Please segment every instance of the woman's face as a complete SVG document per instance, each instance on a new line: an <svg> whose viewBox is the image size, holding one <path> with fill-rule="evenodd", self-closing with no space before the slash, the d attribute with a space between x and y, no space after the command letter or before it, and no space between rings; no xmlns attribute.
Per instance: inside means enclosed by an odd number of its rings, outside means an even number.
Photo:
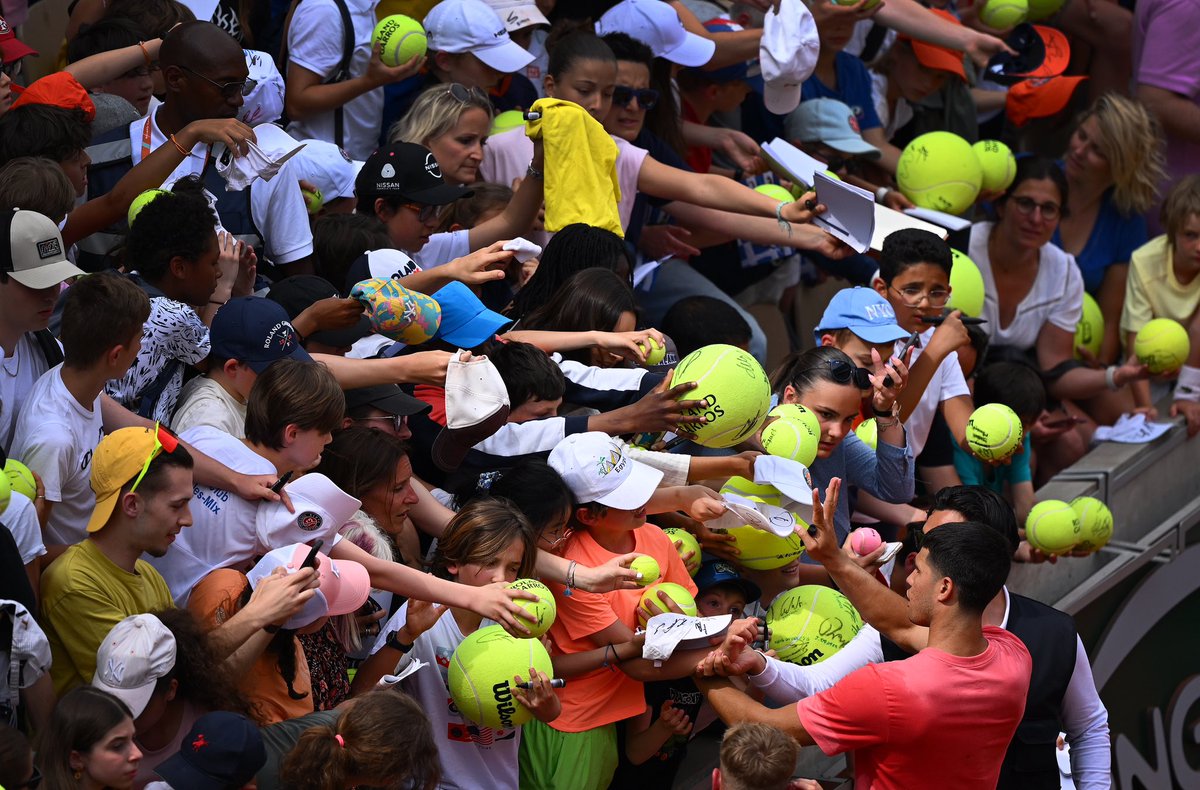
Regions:
<svg viewBox="0 0 1200 790"><path fill-rule="evenodd" d="M1065 160L1065 171L1069 180L1092 180L1107 184L1112 184L1112 175L1111 166L1104 152L1105 139L1096 118L1092 116L1083 121L1075 130L1068 143Z"/></svg>
<svg viewBox="0 0 1200 790"><path fill-rule="evenodd" d="M640 104L636 98L632 98L624 107L613 102L602 120L607 131L612 135L630 141L635 139L644 126L646 111ZM650 85L650 69L644 64L628 61L617 61L617 85L635 90L647 89Z"/></svg>
<svg viewBox="0 0 1200 790"><path fill-rule="evenodd" d="M512 542L502 551L484 563L467 563L460 565L447 564L447 569L459 583L474 587L480 587L499 582L511 583L518 578L524 555L524 543L520 538L514 538Z"/></svg>
<svg viewBox="0 0 1200 790"><path fill-rule="evenodd" d="M623 362L624 358L599 348L593 347L591 352L592 364L597 367L612 368ZM625 310L620 315L615 325L610 331L615 332L633 332L636 328L636 314Z"/></svg>
<svg viewBox="0 0 1200 790"><path fill-rule="evenodd" d="M821 434L817 458L827 458L851 431L853 422L860 412L862 394L851 384L843 384L822 380L804 393L798 393L790 384L785 388L781 402L803 405L815 414L820 424Z"/></svg>
<svg viewBox="0 0 1200 790"><path fill-rule="evenodd" d="M1005 202L997 207L1000 233L1013 240L1021 249L1036 250L1048 243L1056 230L1062 209L1062 196L1056 184L1051 179L1028 179L1016 185Z"/></svg>
<svg viewBox="0 0 1200 790"><path fill-rule="evenodd" d="M578 59L557 78L547 74L544 80L544 86L548 97L574 102L584 108L594 118L602 123L610 108L612 95L617 79L617 68L615 62L596 59Z"/></svg>
<svg viewBox="0 0 1200 790"><path fill-rule="evenodd" d="M410 510L419 500L412 486L413 469L409 459L405 456L397 464L392 475L386 476L378 481L361 496L362 508L377 524L387 534L394 536L400 533Z"/></svg>
<svg viewBox="0 0 1200 790"><path fill-rule="evenodd" d="M447 183L468 185L476 182L484 151L484 147L490 127L490 118L487 112L478 107L471 107L460 114L457 124L447 133L427 141L426 146L432 151L441 167L442 174Z"/></svg>
<svg viewBox="0 0 1200 790"><path fill-rule="evenodd" d="M132 787L142 755L134 741L134 725L131 719L127 718L109 731L87 753L71 752L71 769L83 773L99 786L122 790Z"/></svg>

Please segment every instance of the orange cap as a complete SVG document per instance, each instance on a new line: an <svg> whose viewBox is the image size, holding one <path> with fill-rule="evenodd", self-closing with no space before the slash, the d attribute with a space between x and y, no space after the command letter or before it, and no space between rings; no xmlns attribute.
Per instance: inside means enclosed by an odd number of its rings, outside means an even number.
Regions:
<svg viewBox="0 0 1200 790"><path fill-rule="evenodd" d="M908 36L899 37L909 42L916 57L922 66L932 69L946 71L956 75L962 80L966 79L963 61L964 56L961 52L915 39ZM953 15L941 9L929 8L930 12L952 23L961 25L960 21Z"/></svg>
<svg viewBox="0 0 1200 790"><path fill-rule="evenodd" d="M13 103L12 108L30 104L45 104L70 109L82 109L86 115L89 123L95 118L95 106L87 92L79 82L68 72L58 72L37 80L27 87L19 91L13 91L20 94Z"/></svg>
<svg viewBox="0 0 1200 790"><path fill-rule="evenodd" d="M1031 78L1046 78L1060 76L1066 71L1070 58L1070 47L1067 37L1057 29L1040 25L1032 25L1043 42L1045 51L1045 57L1042 65L1025 75Z"/></svg>
<svg viewBox="0 0 1200 790"><path fill-rule="evenodd" d="M1022 126L1032 119L1053 116L1065 108L1078 84L1088 78L1075 76L1058 76L1049 78L1031 78L1018 83L1009 89L1006 101L1006 111L1009 118L1016 126Z"/></svg>

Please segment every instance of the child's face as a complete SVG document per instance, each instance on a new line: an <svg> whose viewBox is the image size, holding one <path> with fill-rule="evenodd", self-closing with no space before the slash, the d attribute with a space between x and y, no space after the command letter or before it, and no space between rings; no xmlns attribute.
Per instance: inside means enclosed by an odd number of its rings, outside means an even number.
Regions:
<svg viewBox="0 0 1200 790"><path fill-rule="evenodd" d="M534 398L511 410L508 420L511 423L520 423L532 420L555 416L562 403L562 398L551 400L542 400Z"/></svg>
<svg viewBox="0 0 1200 790"><path fill-rule="evenodd" d="M822 380L806 392L798 394L791 385L785 387L782 399L783 403L797 403L804 406L815 414L822 429L817 457L826 459L852 430L853 420L859 415L861 404L861 393L852 384L844 385Z"/></svg>
<svg viewBox="0 0 1200 790"><path fill-rule="evenodd" d="M290 468L303 471L313 468L319 464L324 447L331 441L332 436L330 432L317 429L301 429L295 425L289 425L285 430L285 438L289 440L286 446L286 460Z"/></svg>
<svg viewBox="0 0 1200 790"><path fill-rule="evenodd" d="M1192 214L1187 219L1173 237L1174 259L1175 269L1194 274L1200 272L1200 215Z"/></svg>
<svg viewBox="0 0 1200 790"><path fill-rule="evenodd" d="M375 204L376 214L384 223L393 246L409 253L419 252L429 240L430 236L435 232L439 221L439 211L427 212L415 204L406 204L393 208L381 199L377 199ZM431 214L424 221L420 220L423 213Z"/></svg>
<svg viewBox="0 0 1200 790"><path fill-rule="evenodd" d="M821 346L833 346L844 352L859 366L874 371L874 363L871 353L873 349L879 353L880 359L886 361L895 353L894 343L872 344L868 343L856 335L850 334L848 338L839 342L834 334L822 334L821 341Z"/></svg>
<svg viewBox="0 0 1200 790"><path fill-rule="evenodd" d="M522 564L524 552L524 544L519 538L515 538L505 549L485 563L447 564L447 570L460 583L474 587L480 587L499 582L511 583L517 579Z"/></svg>
<svg viewBox="0 0 1200 790"><path fill-rule="evenodd" d="M875 288L892 306L899 325L907 331L923 331L929 327L920 320L922 316L933 317L940 316L950 294L949 276L940 266L928 263L920 263L907 267L897 274L889 286L880 279L875 280Z"/></svg>
<svg viewBox="0 0 1200 790"><path fill-rule="evenodd" d="M217 287L221 274L219 262L219 247L215 233L208 248L194 261L183 261L180 283L183 301L192 305L205 305L211 298Z"/></svg>
<svg viewBox="0 0 1200 790"><path fill-rule="evenodd" d="M735 620L743 617L746 604L744 597L741 593L728 588L719 586L703 591L696 600L699 614L704 617L732 614Z"/></svg>
<svg viewBox="0 0 1200 790"><path fill-rule="evenodd" d="M577 519L590 529L610 534L632 531L646 524L646 507L643 506L635 510L620 510L609 507L602 516L589 515L584 507L577 510Z"/></svg>

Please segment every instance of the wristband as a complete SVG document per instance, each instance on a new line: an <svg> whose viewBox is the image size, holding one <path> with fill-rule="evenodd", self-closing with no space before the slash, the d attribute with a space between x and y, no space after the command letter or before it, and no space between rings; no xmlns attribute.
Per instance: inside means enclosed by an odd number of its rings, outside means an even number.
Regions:
<svg viewBox="0 0 1200 790"><path fill-rule="evenodd" d="M543 171L538 170L534 168L531 161L527 168L527 176L535 178L539 180L544 180L544 175Z"/></svg>
<svg viewBox="0 0 1200 790"><path fill-rule="evenodd" d="M149 69L152 65L152 60L146 47L144 41L139 41L138 44L141 50L144 57L146 67Z"/></svg>
<svg viewBox="0 0 1200 790"><path fill-rule="evenodd" d="M780 201L777 206L775 211L775 215L780 228L786 232L789 238L792 236L792 230L791 223L782 217L782 210L791 201Z"/></svg>
<svg viewBox="0 0 1200 790"><path fill-rule="evenodd" d="M883 186L876 190L874 197L877 203L883 203L886 196L891 190L889 187Z"/></svg>
<svg viewBox="0 0 1200 790"><path fill-rule="evenodd" d="M1174 400L1194 402L1200 402L1200 368L1185 365L1180 370L1176 388L1174 394Z"/></svg>
<svg viewBox="0 0 1200 790"><path fill-rule="evenodd" d="M1107 387L1110 391L1116 391L1120 389L1120 385L1116 383L1115 375L1117 369L1117 365L1109 365L1105 371L1105 379Z"/></svg>
<svg viewBox="0 0 1200 790"><path fill-rule="evenodd" d="M399 629L389 633L385 642L385 646L391 649L397 650L402 653L407 654L412 650L414 643L403 643L396 640Z"/></svg>
<svg viewBox="0 0 1200 790"><path fill-rule="evenodd" d="M177 150L185 157L189 157L191 152L184 148L176 139L175 135L171 134L169 137L170 142L174 145Z"/></svg>

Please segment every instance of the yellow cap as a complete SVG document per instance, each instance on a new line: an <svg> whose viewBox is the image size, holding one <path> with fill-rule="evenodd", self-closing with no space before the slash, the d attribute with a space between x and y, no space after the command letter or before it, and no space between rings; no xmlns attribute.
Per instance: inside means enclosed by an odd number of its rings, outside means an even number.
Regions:
<svg viewBox="0 0 1200 790"><path fill-rule="evenodd" d="M96 504L87 526L87 533L93 533L103 528L113 513L123 487L139 474L156 446L154 428L137 427L120 429L104 437L96 448L92 458L90 483L96 498ZM173 438L163 431L160 435L160 442L166 447L169 440L173 449Z"/></svg>

